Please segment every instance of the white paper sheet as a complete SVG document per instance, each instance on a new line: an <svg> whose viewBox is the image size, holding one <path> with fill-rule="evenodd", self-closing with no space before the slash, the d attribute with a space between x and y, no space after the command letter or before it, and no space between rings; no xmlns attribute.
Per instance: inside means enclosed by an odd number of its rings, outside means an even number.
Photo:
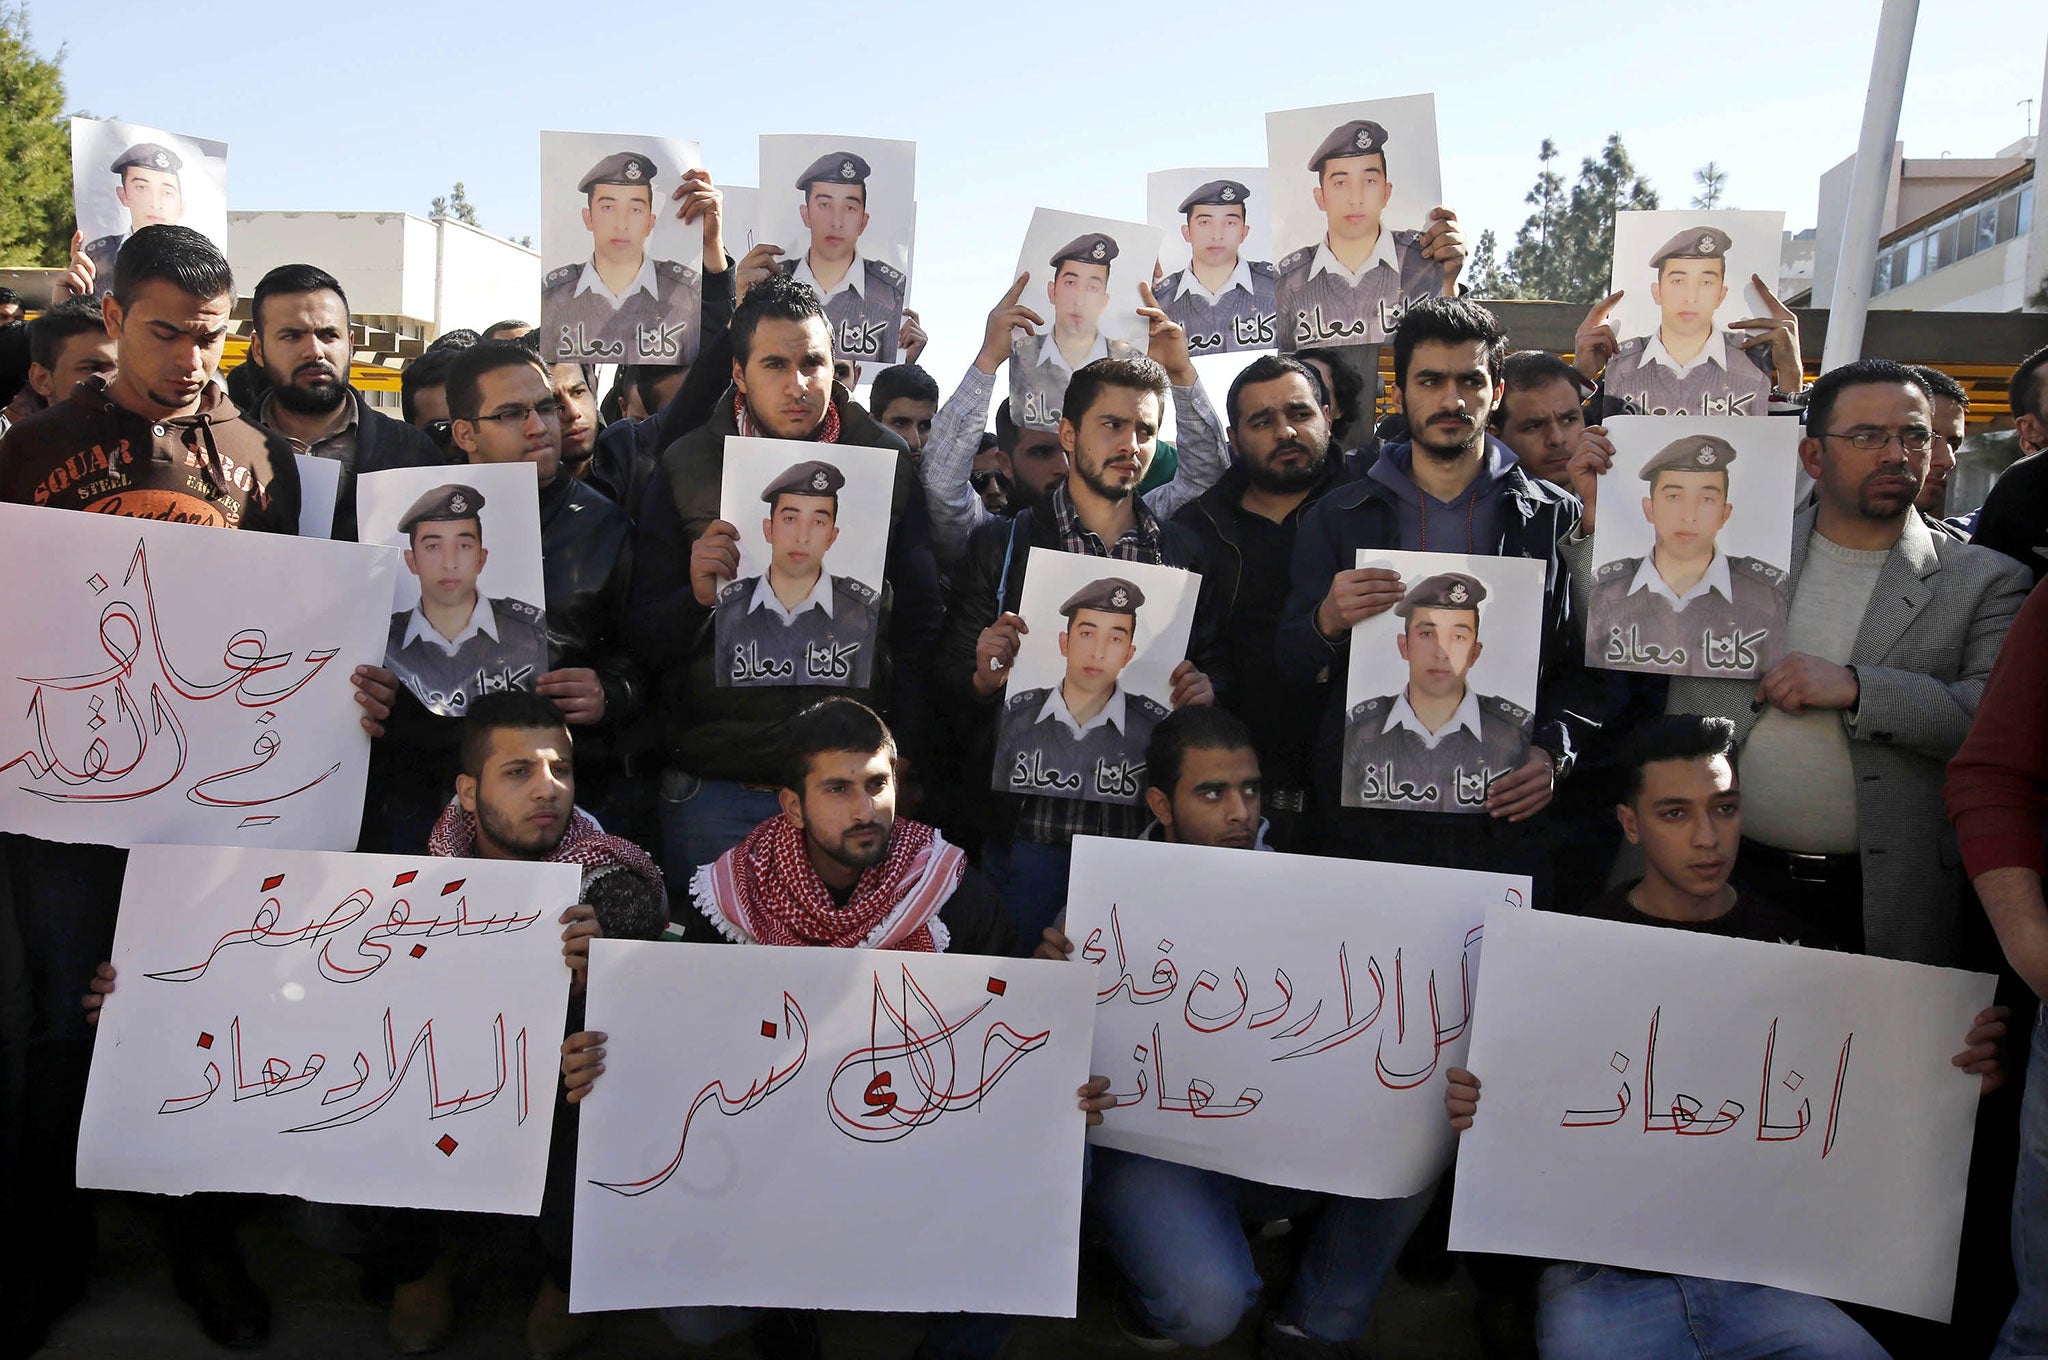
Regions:
<svg viewBox="0 0 2048 1360"><path fill-rule="evenodd" d="M56 840L119 845L170 843L344 849L357 840L369 751L350 679L354 666L380 662L398 556L385 548L0 504L0 547L19 580L36 584L0 596L0 635L9 639L0 685L0 829Z"/></svg>
<svg viewBox="0 0 2048 1360"><path fill-rule="evenodd" d="M76 1164L80 1186L181 1194L204 1190L291 1194L318 1201L526 1214L540 1210L569 974L561 957L559 914L579 896L580 870L571 864L152 846L131 851L114 947L117 989L103 1006Z"/></svg>
<svg viewBox="0 0 2048 1360"><path fill-rule="evenodd" d="M1460 1138L1451 1248L1520 1254L1759 1283L1945 1320L1949 1317L1979 1081L1950 1065L1977 1013L1992 1001L1992 976L1632 924L1495 910L1487 919L1487 968L1468 1065L1483 1084L1475 1125Z"/></svg>
<svg viewBox="0 0 2048 1360"><path fill-rule="evenodd" d="M965 1311L1066 1316L1074 1315L1084 1124L1074 1093L1087 1079L1093 970L1062 963L949 955L596 940L592 943L588 1027L608 1034L604 1075L580 1105L573 1311L702 1304L897 1311Z"/></svg>
<svg viewBox="0 0 2048 1360"><path fill-rule="evenodd" d="M1453 1145L1442 1107L1443 1069L1463 1062L1471 992L1478 979L1480 925L1490 904L1527 902L1527 877L1081 836L1075 840L1066 927L1077 959L1098 963L1093 1071L1110 1076L1120 1103L1089 1136L1104 1145L1274 1184L1366 1197L1400 1197L1422 1191L1449 1165Z"/></svg>
<svg viewBox="0 0 2048 1360"><path fill-rule="evenodd" d="M312 455L294 453L299 473L301 492L300 537L324 539L332 536L342 465L338 460Z"/></svg>

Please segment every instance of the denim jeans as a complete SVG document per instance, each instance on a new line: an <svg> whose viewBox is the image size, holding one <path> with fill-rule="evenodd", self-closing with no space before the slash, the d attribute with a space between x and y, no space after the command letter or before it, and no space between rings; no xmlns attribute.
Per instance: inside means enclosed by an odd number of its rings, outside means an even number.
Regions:
<svg viewBox="0 0 2048 1360"><path fill-rule="evenodd" d="M1314 1216L1307 1247L1278 1318L1320 1341L1341 1345L1362 1336L1374 1301L1408 1239L1428 1208L1434 1188L1404 1199L1354 1199L1261 1185L1217 1172L1096 1146L1087 1207L1130 1287L1139 1316L1169 1339L1193 1346L1213 1346L1228 1337L1259 1297L1260 1285L1243 1222Z"/></svg>
<svg viewBox="0 0 2048 1360"><path fill-rule="evenodd" d="M2020 1290L1999 1337L1992 1360L2012 1360L2048 1356L2048 1005L2044 1005L2036 1019L2021 1112L2019 1159L2011 1222L2012 1259Z"/></svg>
<svg viewBox="0 0 2048 1360"><path fill-rule="evenodd" d="M1052 846L1019 838L1004 842L992 842L984 847L983 871L998 892L1023 939L1035 948L1045 928L1053 924L1066 908L1071 846Z"/></svg>
<svg viewBox="0 0 2048 1360"><path fill-rule="evenodd" d="M1819 1297L1754 1284L1643 1272L1588 1264L1560 1263L1547 1268L1538 1286L1537 1340L1542 1360L1766 1360L1888 1360L1887 1352L1835 1304Z"/></svg>
<svg viewBox="0 0 2048 1360"><path fill-rule="evenodd" d="M927 1325L916 1354L919 1360L993 1360L1014 1330L1015 1320L1006 1316L966 1313L929 1314ZM707 1347L752 1325L770 1310L747 1307L705 1305L659 1309L663 1322L680 1342L689 1347Z"/></svg>
<svg viewBox="0 0 2048 1360"><path fill-rule="evenodd" d="M672 769L662 775L659 814L661 842L661 866L668 886L672 918L689 909L689 885L695 869L716 859L720 854L740 843L758 824L781 813L777 793L728 781L704 780Z"/></svg>

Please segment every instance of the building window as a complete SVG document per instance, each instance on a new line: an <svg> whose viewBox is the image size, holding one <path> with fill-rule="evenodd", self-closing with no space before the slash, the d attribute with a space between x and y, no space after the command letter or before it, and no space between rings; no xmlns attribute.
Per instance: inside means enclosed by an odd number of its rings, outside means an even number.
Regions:
<svg viewBox="0 0 2048 1360"><path fill-rule="evenodd" d="M1872 289L1873 297L1889 291L1892 253L1887 251L1879 253L1875 265Z"/></svg>
<svg viewBox="0 0 2048 1360"><path fill-rule="evenodd" d="M2021 234L2030 232L2034 192L2034 187L2031 182L2021 186L2018 193L2018 204L2016 233Z"/></svg>
<svg viewBox="0 0 2048 1360"><path fill-rule="evenodd" d="M1998 241L2002 242L2010 240L2017 234L2020 203L2020 195L2013 193L2007 193L1998 202L1997 228L1996 233Z"/></svg>

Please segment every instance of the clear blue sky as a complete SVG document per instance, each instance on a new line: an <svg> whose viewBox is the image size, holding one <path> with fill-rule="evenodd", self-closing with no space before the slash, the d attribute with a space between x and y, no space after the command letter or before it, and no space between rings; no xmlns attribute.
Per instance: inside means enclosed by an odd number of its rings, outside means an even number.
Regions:
<svg viewBox="0 0 2048 1360"><path fill-rule="evenodd" d="M1728 206L1783 210L1792 229L1813 225L1819 173L1854 151L1871 56L1878 0L1711 0L1691 5L1483 0L1458 6L1347 3L1126 5L929 3L568 5L530 0L295 7L238 0L173 7L133 0L30 0L35 43L47 53L62 45L72 107L229 142L231 205L242 209L425 210L459 178L489 230L538 236L537 130L643 131L698 140L716 178L753 184L759 132L841 132L918 140L920 219L913 297L935 339L926 360L948 390L977 344L983 316L1006 284L1033 206L1140 219L1147 171L1178 165L1263 163L1265 111L1397 94L1436 93L1446 199L1469 227L1513 236L1542 137L1554 137L1572 167L1614 130L1671 207L1690 196L1692 169L1712 158L1728 170ZM1984 156L2024 134L2023 100L2040 96L2048 7L2035 0L1923 0L1900 134L1911 156Z"/></svg>

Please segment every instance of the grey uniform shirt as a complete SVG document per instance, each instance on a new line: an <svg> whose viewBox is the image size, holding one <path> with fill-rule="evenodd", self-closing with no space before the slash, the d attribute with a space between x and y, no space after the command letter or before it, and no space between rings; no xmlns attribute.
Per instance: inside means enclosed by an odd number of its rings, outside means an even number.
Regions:
<svg viewBox="0 0 2048 1360"><path fill-rule="evenodd" d="M1600 566L1594 574L1587 628L1589 665L1610 669L1705 676L1760 675L1784 655L1789 580L1784 572L1761 559L1717 553L1704 577L1681 597L1670 590L1649 558L1623 558Z"/></svg>
<svg viewBox="0 0 2048 1360"><path fill-rule="evenodd" d="M1403 694L1365 700L1351 709L1345 722L1342 797L1345 806L1483 814L1489 781L1515 771L1525 760L1534 718L1529 711L1496 696L1480 695L1468 688L1463 703L1446 726L1434 734L1426 733Z"/></svg>
<svg viewBox="0 0 2048 1360"><path fill-rule="evenodd" d="M545 355L553 362L576 361L687 364L694 361L700 343L701 271L692 265L648 257L622 297L614 295L598 275L594 261L554 269L543 281L541 333Z"/></svg>
<svg viewBox="0 0 2048 1360"><path fill-rule="evenodd" d="M543 611L520 600L503 597L479 600L466 629L454 639L443 639L417 608L392 614L387 641L386 665L429 710L447 716L462 716L471 701L484 693L532 689L538 676L549 669L549 652Z"/></svg>
<svg viewBox="0 0 2048 1360"><path fill-rule="evenodd" d="M1605 396L1630 403L1638 412L1655 415L1768 415L1772 378L1767 366L1761 366L1755 352L1742 350L1735 339L1724 334L1713 337L1689 365L1678 365L1655 335L1625 339L1606 365L1601 381Z"/></svg>
<svg viewBox="0 0 2048 1360"><path fill-rule="evenodd" d="M1276 270L1270 262L1240 260L1236 270L1219 293L1210 294L1190 268L1166 276L1154 286L1154 296L1167 316L1185 330L1192 355L1272 348L1276 342Z"/></svg>
<svg viewBox="0 0 2048 1360"><path fill-rule="evenodd" d="M1133 805L1141 799L1145 782L1146 752L1153 730L1169 710L1148 697L1127 691L1120 684L1103 708L1087 724L1077 724L1068 711L1060 686L1027 690L1007 699L998 738L994 789L1003 792Z"/></svg>
<svg viewBox="0 0 2048 1360"><path fill-rule="evenodd" d="M1066 390L1076 368L1107 357L1128 358L1144 352L1128 342L1108 339L1098 331L1094 345L1079 365L1070 366L1050 331L1038 334L1022 336L1013 341L1010 363L1012 417L1018 425L1041 430L1058 429Z"/></svg>
<svg viewBox="0 0 2048 1360"><path fill-rule="evenodd" d="M832 349L835 357L892 364L897 352L900 321L906 298L907 276L888 264L857 255L839 285L829 291L819 285L810 268L807 256L780 262L781 272L811 286L823 299L825 316L832 333Z"/></svg>
<svg viewBox="0 0 2048 1360"><path fill-rule="evenodd" d="M869 687L879 614L879 595L866 584L848 577L822 573L812 591L793 609L785 609L764 576L741 578L729 583L721 592L714 623L719 685L737 687L788 686L792 685Z"/></svg>
<svg viewBox="0 0 2048 1360"><path fill-rule="evenodd" d="M1298 250L1278 261L1275 304L1278 314L1279 344L1283 353L1306 347L1378 344L1386 341L1408 299L1442 293L1443 265L1424 256L1420 248L1421 232L1383 229L1374 254L1354 277L1337 261L1326 242Z"/></svg>

